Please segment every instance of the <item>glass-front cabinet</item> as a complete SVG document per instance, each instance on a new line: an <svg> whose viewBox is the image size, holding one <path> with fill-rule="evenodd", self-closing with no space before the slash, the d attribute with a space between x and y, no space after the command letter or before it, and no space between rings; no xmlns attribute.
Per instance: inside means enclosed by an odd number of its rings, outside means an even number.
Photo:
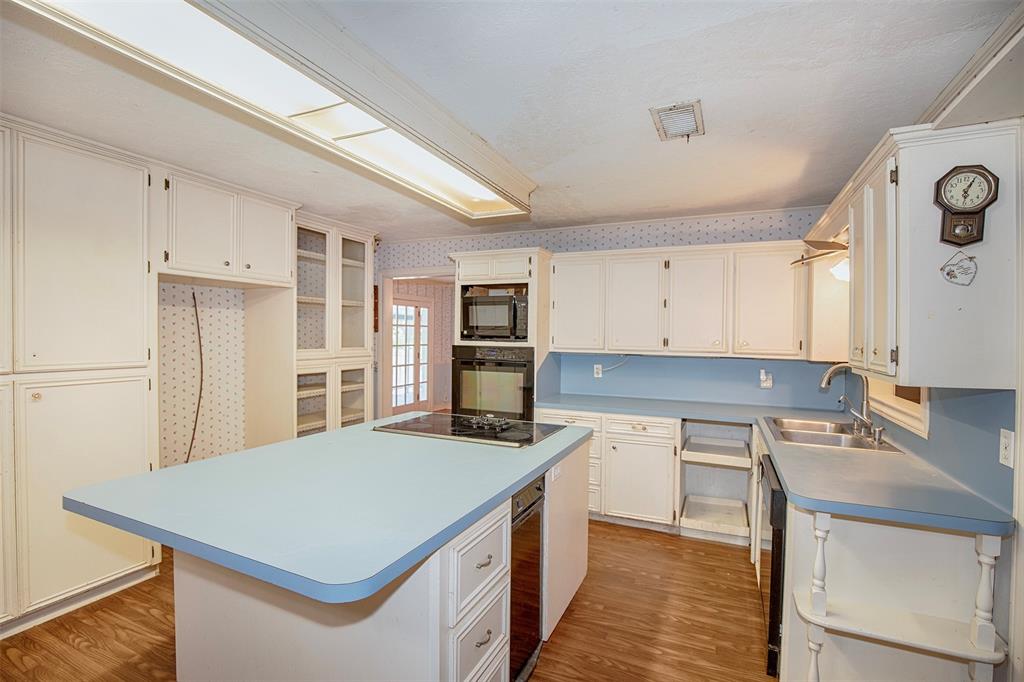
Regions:
<svg viewBox="0 0 1024 682"><path fill-rule="evenodd" d="M369 312L372 306L372 297L367 295L371 287L369 278L368 257L369 245L366 241L343 237L340 240L341 256L340 261L341 283L340 350L344 354L369 350L368 333Z"/></svg>
<svg viewBox="0 0 1024 682"><path fill-rule="evenodd" d="M321 356L328 353L330 346L328 336L329 329L327 300L331 275L328 260L328 247L331 235L328 231L300 226L297 230L296 295L297 335L297 349L300 355Z"/></svg>
<svg viewBox="0 0 1024 682"><path fill-rule="evenodd" d="M301 437L326 431L329 424L329 402L328 385L333 368L323 367L300 369L297 377L296 400L297 405L296 420L296 436Z"/></svg>

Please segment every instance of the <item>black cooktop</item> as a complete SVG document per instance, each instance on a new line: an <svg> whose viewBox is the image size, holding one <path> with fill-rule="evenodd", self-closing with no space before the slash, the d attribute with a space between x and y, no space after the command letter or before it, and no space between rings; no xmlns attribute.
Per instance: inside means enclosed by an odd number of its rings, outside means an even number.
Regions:
<svg viewBox="0 0 1024 682"><path fill-rule="evenodd" d="M535 444L565 427L563 426L513 420L489 416L478 416L456 415L444 413L429 413L400 421L374 427L375 431L466 441L513 447L522 447Z"/></svg>

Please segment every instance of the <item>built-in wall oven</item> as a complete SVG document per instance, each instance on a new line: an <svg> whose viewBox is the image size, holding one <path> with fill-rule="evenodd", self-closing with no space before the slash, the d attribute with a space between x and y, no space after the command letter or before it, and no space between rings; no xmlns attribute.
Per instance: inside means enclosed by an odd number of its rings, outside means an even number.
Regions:
<svg viewBox="0 0 1024 682"><path fill-rule="evenodd" d="M787 498L769 454L763 454L761 458L761 535L766 536L770 530L770 548L761 550L759 583L764 620L767 632L766 663L766 674L779 677L782 630L782 613L784 601L784 565Z"/></svg>
<svg viewBox="0 0 1024 682"><path fill-rule="evenodd" d="M523 347L454 346L452 367L453 413L461 415L488 415L516 420L532 421L534 396L534 348Z"/></svg>

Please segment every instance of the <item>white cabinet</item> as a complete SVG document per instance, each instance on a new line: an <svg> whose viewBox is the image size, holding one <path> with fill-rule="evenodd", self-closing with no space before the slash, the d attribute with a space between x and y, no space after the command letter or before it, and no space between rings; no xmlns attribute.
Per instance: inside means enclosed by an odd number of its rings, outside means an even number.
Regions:
<svg viewBox="0 0 1024 682"><path fill-rule="evenodd" d="M18 134L16 164L18 184L16 214L15 329L16 370L107 368L145 365L147 361L147 169L137 164L81 148L24 134Z"/></svg>
<svg viewBox="0 0 1024 682"><path fill-rule="evenodd" d="M603 461L605 475L604 492L604 514L666 524L675 522L675 480L676 460L674 443L658 440L608 435L605 439L605 449Z"/></svg>
<svg viewBox="0 0 1024 682"><path fill-rule="evenodd" d="M803 254L803 248L789 244L781 248L766 244L764 248L739 251L735 255L735 306L733 352L739 355L752 355L760 357L800 357L803 353L803 343L806 327L806 271L804 267L789 265Z"/></svg>
<svg viewBox="0 0 1024 682"><path fill-rule="evenodd" d="M850 320L849 307L849 281L841 279L831 270L847 258L846 252L840 252L833 256L814 260L808 263L809 290L808 337L807 360L815 362L846 362L849 358L849 324Z"/></svg>
<svg viewBox="0 0 1024 682"><path fill-rule="evenodd" d="M489 282L509 283L526 280L532 277L536 250L530 249L522 250L509 250L497 253L491 252L484 254L450 254L457 261L457 279L464 282Z"/></svg>
<svg viewBox="0 0 1024 682"><path fill-rule="evenodd" d="M870 287L866 297L870 313L867 342L864 348L868 369L886 375L895 375L895 369L896 295L896 184L889 180L896 167L895 158L890 157L869 176L864 192L870 278Z"/></svg>
<svg viewBox="0 0 1024 682"><path fill-rule="evenodd" d="M15 444L17 480L17 530L19 550L19 582L25 611L38 608L149 564L152 558L151 542L62 509L62 494L79 487L148 471L151 463L148 452L149 404L148 379L143 374L97 377L42 378L15 382L17 421Z"/></svg>
<svg viewBox="0 0 1024 682"><path fill-rule="evenodd" d="M13 443L13 390L10 382L0 383L0 623L9 619L18 613L15 552L14 462Z"/></svg>
<svg viewBox="0 0 1024 682"><path fill-rule="evenodd" d="M808 239L832 239L835 226L827 217L847 208L850 224L850 362L870 375L905 386L1005 389L1015 388L1018 302L1013 294L1020 267L1017 254L1020 202L1020 157L1021 120L1014 120L939 130L926 125L894 129L887 134L826 211L826 217L809 232ZM935 204L935 183L956 166L981 164L1001 180L998 198L986 209L984 239L965 246L941 242L942 211Z"/></svg>
<svg viewBox="0 0 1024 682"><path fill-rule="evenodd" d="M252 197L241 195L239 199L240 221L240 261L241 275L267 281L290 282L292 278L293 263L292 226L293 214L291 208Z"/></svg>
<svg viewBox="0 0 1024 682"><path fill-rule="evenodd" d="M731 261L729 252L696 251L672 256L669 260L668 281L668 349L674 352L690 354L721 354L725 351L729 336L728 319Z"/></svg>
<svg viewBox="0 0 1024 682"><path fill-rule="evenodd" d="M601 258L573 258L553 261L551 286L552 310L552 350L600 350L604 349L605 271L605 260Z"/></svg>
<svg viewBox="0 0 1024 682"><path fill-rule="evenodd" d="M292 283L295 252L293 205L248 193L229 185L175 171L169 174L164 187L169 192L168 203L166 247L163 258L166 271L177 274L190 274L234 281L288 285Z"/></svg>
<svg viewBox="0 0 1024 682"><path fill-rule="evenodd" d="M664 269L664 259L654 254L641 257L622 257L609 260L607 268L607 301L608 319L607 323L608 349L612 351L659 351L665 346L661 323L663 306L662 285L662 273Z"/></svg>
<svg viewBox="0 0 1024 682"><path fill-rule="evenodd" d="M12 257L13 243L11 215L10 209L13 193L13 180L11 160L12 147L11 142L12 134L10 129L0 126L0 375L11 372L13 368L13 321L12 317L13 295L13 268Z"/></svg>

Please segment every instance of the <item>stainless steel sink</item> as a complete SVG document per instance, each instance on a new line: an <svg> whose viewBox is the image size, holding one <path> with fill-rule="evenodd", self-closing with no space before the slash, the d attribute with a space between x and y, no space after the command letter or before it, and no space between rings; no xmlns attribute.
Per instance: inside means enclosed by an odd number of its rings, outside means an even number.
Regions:
<svg viewBox="0 0 1024 682"><path fill-rule="evenodd" d="M836 422L780 418L773 418L772 421L780 430L814 432L827 433L845 433L852 434L853 422Z"/></svg>
<svg viewBox="0 0 1024 682"><path fill-rule="evenodd" d="M767 424L778 442L801 445L893 453L901 453L899 449L884 440L877 443L871 438L853 434L853 422L841 422L776 418L769 418Z"/></svg>

